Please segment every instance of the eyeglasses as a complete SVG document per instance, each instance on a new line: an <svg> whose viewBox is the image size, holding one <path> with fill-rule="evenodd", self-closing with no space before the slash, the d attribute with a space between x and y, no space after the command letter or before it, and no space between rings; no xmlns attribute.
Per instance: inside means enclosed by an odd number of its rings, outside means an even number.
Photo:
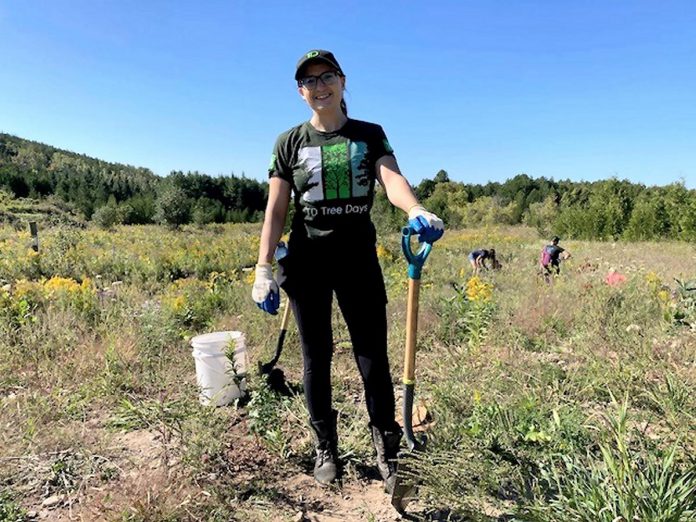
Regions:
<svg viewBox="0 0 696 522"><path fill-rule="evenodd" d="M298 85L306 88L309 90L315 90L317 87L319 79L326 86L332 85L336 83L339 77L339 73L335 71L327 71L318 76L307 76L302 78L298 81Z"/></svg>

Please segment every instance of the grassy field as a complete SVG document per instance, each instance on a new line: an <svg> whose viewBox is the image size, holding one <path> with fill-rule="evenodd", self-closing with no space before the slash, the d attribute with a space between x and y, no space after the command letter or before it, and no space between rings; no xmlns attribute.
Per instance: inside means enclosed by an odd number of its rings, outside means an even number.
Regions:
<svg viewBox="0 0 696 522"><path fill-rule="evenodd" d="M172 231L154 226L122 227L111 232L62 228L41 231L40 254L31 251L29 233L5 227L0 234L0 522L38 519L136 521L395 520L374 470L363 395L346 330L337 312L335 318L334 396L339 415L339 448L345 467L341 485L321 490L311 479L312 441L300 387L302 366L296 331L291 327L280 364L297 395L286 398L273 393L256 374L256 363L272 358L280 320L260 312L249 298L260 225L228 225ZM411 506L414 517L425 520L630 521L696 521L696 288L696 247L687 243L562 243L573 255L550 285L537 275L536 263L543 241L529 228L449 231L436 246L423 272L416 393L429 439L428 452L409 464L422 481L419 500ZM248 400L225 408L206 408L199 405L189 339L197 333L238 329L246 335L250 366ZM378 250L388 288L392 376L398 391L404 341L406 270L396 234L381 237ZM466 254L476 247L495 247L504 266L472 280ZM625 276L625 281L606 283L612 270Z"/></svg>

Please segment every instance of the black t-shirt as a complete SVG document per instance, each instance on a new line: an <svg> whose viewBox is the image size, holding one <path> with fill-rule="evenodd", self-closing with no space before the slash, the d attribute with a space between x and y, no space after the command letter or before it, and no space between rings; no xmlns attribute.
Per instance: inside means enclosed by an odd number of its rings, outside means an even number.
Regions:
<svg viewBox="0 0 696 522"><path fill-rule="evenodd" d="M376 178L376 162L385 155L394 155L381 125L349 119L342 128L334 132L322 132L315 129L308 121L283 133L277 139L269 167L269 178L280 177L292 185L295 209L292 231L295 238L312 239L323 237L342 238L369 238L374 245L375 233L370 217Z"/></svg>

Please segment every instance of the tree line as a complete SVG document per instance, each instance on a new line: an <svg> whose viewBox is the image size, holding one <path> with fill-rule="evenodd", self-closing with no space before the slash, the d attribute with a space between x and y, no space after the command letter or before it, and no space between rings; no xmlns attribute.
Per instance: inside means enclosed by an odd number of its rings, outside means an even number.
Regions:
<svg viewBox="0 0 696 522"><path fill-rule="evenodd" d="M449 228L523 224L536 228L542 236L558 235L566 239L603 240L657 240L661 239L696 240L696 191L687 189L682 181L664 186L649 186L624 180L612 179L590 182L556 181L542 177L533 178L525 174L520 174L502 183L470 184L451 181L446 171L441 170L431 179L424 179L414 189L424 206L441 217ZM373 216L380 229L394 229L403 224L403 215L390 206L384 193L378 192Z"/></svg>
<svg viewBox="0 0 696 522"><path fill-rule="evenodd" d="M503 183L490 183L483 185L475 185L451 182L446 172L442 171L431 181L425 180L418 187L419 196L436 212L440 211L451 226L522 223L534 227L543 235L556 234L567 238L611 240L642 240L665 239L696 240L696 191L687 189L682 181L664 186L649 186L615 178L592 182L556 181L544 178L532 178L522 173Z"/></svg>
<svg viewBox="0 0 696 522"><path fill-rule="evenodd" d="M174 171L167 177L156 176L148 169L107 162L5 134L0 134L0 189L17 198L55 198L71 206L83 216L105 226L117 223L134 224L159 222L172 225L259 221L263 215L268 187L267 183L233 175L214 177L202 173ZM696 240L696 191L687 189L683 182L662 186L649 186L615 178L592 182L557 181L520 174L502 183L471 184L451 181L446 170L441 170L432 178L423 179L415 188L418 198L430 210L439 214L450 228L525 224L536 228L543 235L556 234L568 239L633 240L673 239ZM383 191L378 190L372 215L378 227L386 231L398 230L403 224L404 215L390 205Z"/></svg>

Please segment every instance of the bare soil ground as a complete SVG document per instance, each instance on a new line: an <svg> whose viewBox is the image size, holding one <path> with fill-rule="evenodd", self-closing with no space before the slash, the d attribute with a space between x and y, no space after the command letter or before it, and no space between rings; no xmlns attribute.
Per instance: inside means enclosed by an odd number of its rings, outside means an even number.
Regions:
<svg viewBox="0 0 696 522"><path fill-rule="evenodd" d="M164 444L161 434L147 430L140 430L114 435L101 453L118 472L114 479L92 487L87 483L71 495L35 496L23 504L32 519L51 521L148 520L157 512L179 513L177 520L205 520L192 506L202 504L212 494L207 486L221 481L234 493L231 498L238 503L245 520L283 520L314 522L385 521L403 519L392 507L376 470L369 465L346 472L336 487L321 487L312 479L311 456L284 460L270 453L263 444L247 432L245 423L242 419L231 427L230 440L235 441L227 447L224 454L228 471L224 477L214 473L201 477L186 477L172 445ZM251 504L259 483L272 499L268 505L254 511ZM418 503L409 506L418 518Z"/></svg>

